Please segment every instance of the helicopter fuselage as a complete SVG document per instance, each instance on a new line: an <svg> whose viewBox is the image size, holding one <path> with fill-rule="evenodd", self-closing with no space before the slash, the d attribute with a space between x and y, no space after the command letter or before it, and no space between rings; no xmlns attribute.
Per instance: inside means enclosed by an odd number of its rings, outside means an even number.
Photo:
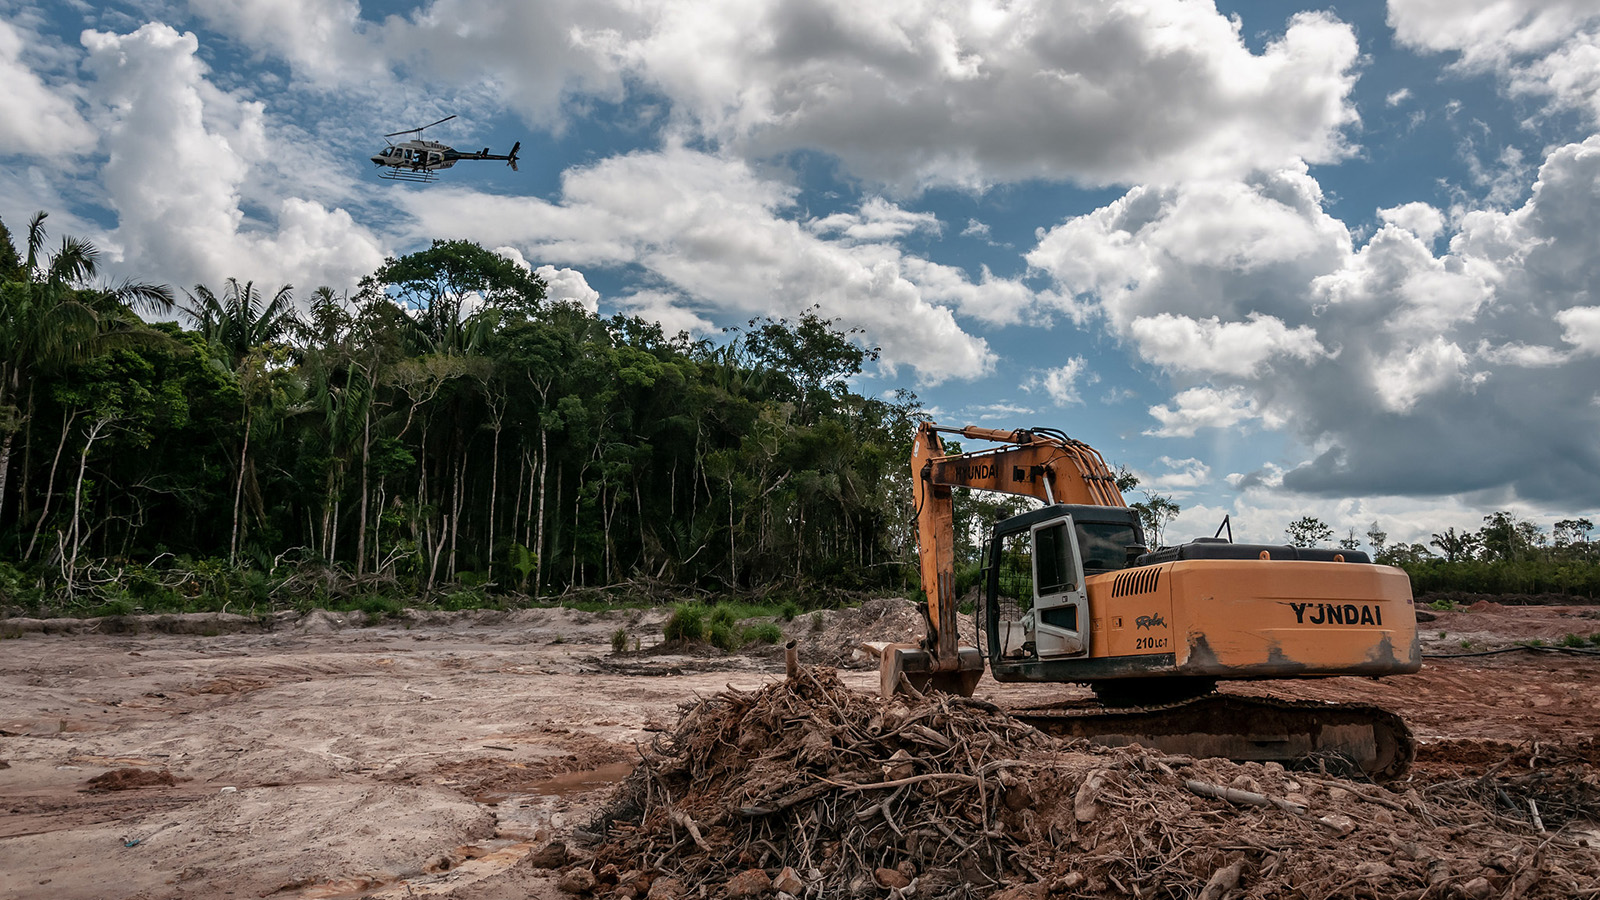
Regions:
<svg viewBox="0 0 1600 900"><path fill-rule="evenodd" d="M452 148L438 142L422 140L411 140L389 146L370 158L375 165L415 171L433 171L452 167L458 159L472 157L458 153Z"/></svg>

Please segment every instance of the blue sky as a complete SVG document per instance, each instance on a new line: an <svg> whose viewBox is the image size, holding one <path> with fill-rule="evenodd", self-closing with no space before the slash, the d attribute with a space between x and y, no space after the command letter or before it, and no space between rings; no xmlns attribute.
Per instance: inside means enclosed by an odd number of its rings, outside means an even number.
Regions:
<svg viewBox="0 0 1600 900"><path fill-rule="evenodd" d="M472 238L538 269L556 296L712 336L755 315L792 316L815 304L884 350L863 391L914 390L941 423L1057 427L1092 444L1186 508L1171 536L1210 534L1226 513L1240 537L1271 541L1297 516L1318 515L1342 534L1377 521L1393 540L1422 540L1447 527L1476 528L1485 512L1507 508L1546 524L1600 507L1600 2L1417 0L1314 6L1162 0L1112 3L723 0L359 3L354 0L148 0L0 3L0 216L15 230L43 208L55 233L89 237L105 250L108 273L190 286L228 278L344 289L383 260L442 238ZM386 133L456 114L428 135L465 150L522 143L522 170L464 162L427 187L380 181L368 160Z"/></svg>

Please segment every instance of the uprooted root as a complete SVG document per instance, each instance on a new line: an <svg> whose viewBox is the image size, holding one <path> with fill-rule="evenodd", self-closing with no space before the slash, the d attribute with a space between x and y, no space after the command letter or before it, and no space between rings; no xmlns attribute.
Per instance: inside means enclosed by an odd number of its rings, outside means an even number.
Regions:
<svg viewBox="0 0 1600 900"><path fill-rule="evenodd" d="M1542 898L1600 897L1600 853L1571 833L1600 818L1600 786L1591 763L1503 780L1493 776L1400 792L1332 777L1286 771L1283 766L1171 757L1134 748L1108 749L1056 742L987 703L940 695L916 702L884 701L845 689L831 670L818 667L755 692L728 691L684 707L677 729L659 739L592 829L605 835L592 867L674 877L682 885L704 886L711 898L780 890L806 897L1020 897L1255 898L1279 897Z"/></svg>

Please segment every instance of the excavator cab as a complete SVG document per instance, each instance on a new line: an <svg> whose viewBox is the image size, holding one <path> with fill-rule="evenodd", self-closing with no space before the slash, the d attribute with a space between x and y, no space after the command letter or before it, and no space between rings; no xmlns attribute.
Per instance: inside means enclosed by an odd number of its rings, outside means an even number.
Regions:
<svg viewBox="0 0 1600 900"><path fill-rule="evenodd" d="M987 594L979 609L979 635L984 647L995 647L993 665L1038 658L1062 659L1081 658L1089 653L1093 625L1086 577L1120 570L1145 549L1139 524L1130 509L1057 504L999 522L984 547L985 568L981 578Z"/></svg>

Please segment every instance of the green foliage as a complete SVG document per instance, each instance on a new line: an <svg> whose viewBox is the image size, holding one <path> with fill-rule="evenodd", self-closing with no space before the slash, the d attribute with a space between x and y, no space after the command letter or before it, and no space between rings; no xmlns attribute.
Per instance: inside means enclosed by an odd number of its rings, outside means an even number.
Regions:
<svg viewBox="0 0 1600 900"><path fill-rule="evenodd" d="M1567 633L1560 640L1559 645L1564 647L1575 648L1584 646L1586 642L1585 637L1572 633Z"/></svg>
<svg viewBox="0 0 1600 900"><path fill-rule="evenodd" d="M663 634L666 641L698 641L704 639L706 632L706 625L700 610L690 605L681 605L676 608L664 627Z"/></svg>
<svg viewBox="0 0 1600 900"><path fill-rule="evenodd" d="M779 611L779 617L782 621L787 622L793 621L800 613L801 609L798 603L792 599L787 599L782 602Z"/></svg>
<svg viewBox="0 0 1600 900"><path fill-rule="evenodd" d="M781 641L784 637L782 628L774 623L764 623L747 629L745 635L746 640L751 640L766 644L775 644Z"/></svg>
<svg viewBox="0 0 1600 900"><path fill-rule="evenodd" d="M403 612L404 608L400 600L392 597L382 596L370 596L360 600L357 604L356 608L365 613L371 621L376 622L392 618L398 618Z"/></svg>
<svg viewBox="0 0 1600 900"><path fill-rule="evenodd" d="M1437 599L1428 604L1431 609L1442 611L1454 611L1458 606L1452 601L1448 599Z"/></svg>
<svg viewBox="0 0 1600 900"><path fill-rule="evenodd" d="M465 589L447 592L437 603L440 609L455 611L483 608L490 605L489 601L482 591L478 589Z"/></svg>
<svg viewBox="0 0 1600 900"><path fill-rule="evenodd" d="M1131 503L1130 508L1134 510L1145 533L1145 538L1150 547L1155 548L1164 546L1165 527L1181 512L1181 506L1170 497L1146 491L1146 501Z"/></svg>
<svg viewBox="0 0 1600 900"><path fill-rule="evenodd" d="M1331 539L1335 533L1323 520L1310 516L1304 516L1289 524L1285 532L1285 540L1292 547L1314 547L1323 541Z"/></svg>
<svg viewBox="0 0 1600 900"><path fill-rule="evenodd" d="M625 627L618 627L612 634L610 640L611 648L614 653L621 653L628 649L629 641L629 636Z"/></svg>
<svg viewBox="0 0 1600 900"><path fill-rule="evenodd" d="M825 620L822 611L814 611L811 617L811 631L814 633L819 633L823 631L825 627Z"/></svg>
<svg viewBox="0 0 1600 900"><path fill-rule="evenodd" d="M707 622L708 626L713 627L720 625L730 629L736 626L740 618L731 606L719 603L712 610Z"/></svg>
<svg viewBox="0 0 1600 900"><path fill-rule="evenodd" d="M712 646L725 651L731 651L739 648L741 633L737 628L725 621L712 620L706 630L706 639Z"/></svg>
<svg viewBox="0 0 1600 900"><path fill-rule="evenodd" d="M85 611L85 617L104 617L132 615L137 609L129 599L115 599L92 607Z"/></svg>

